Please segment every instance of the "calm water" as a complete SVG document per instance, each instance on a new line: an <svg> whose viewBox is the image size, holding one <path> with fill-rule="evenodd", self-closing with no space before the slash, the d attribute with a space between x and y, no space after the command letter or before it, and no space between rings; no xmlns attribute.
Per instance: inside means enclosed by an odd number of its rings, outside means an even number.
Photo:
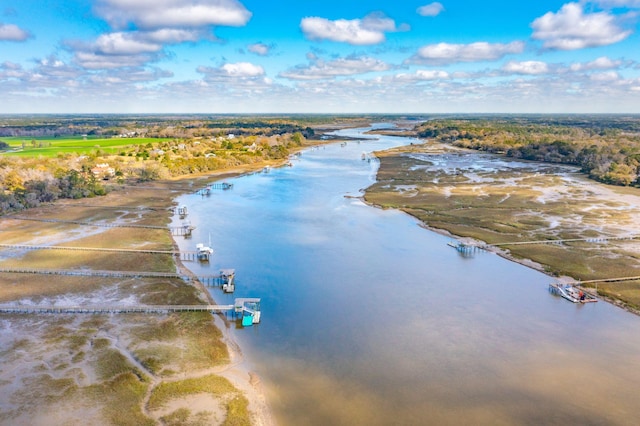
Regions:
<svg viewBox="0 0 640 426"><path fill-rule="evenodd" d="M191 221L197 228L192 239L179 242L183 250L193 250L196 243L211 241L216 252L209 267L188 262L187 267L209 275L221 268L236 268L238 281L234 296L226 296L216 289L211 292L218 303L231 303L233 297L262 297L262 324L234 332L253 368L263 378L279 425L308 425L529 424L640 424L640 318L603 302L579 307L546 292L550 277L485 252L466 259L446 245L449 239L419 227L415 219L401 213L368 207L354 197L374 181L376 164L360 160L363 153L409 143L407 139L383 137L359 143L337 144L304 152L292 166L234 179L234 190L216 192L206 199L196 195L181 197L179 203L188 205ZM362 130L354 129L341 132L352 136Z"/></svg>

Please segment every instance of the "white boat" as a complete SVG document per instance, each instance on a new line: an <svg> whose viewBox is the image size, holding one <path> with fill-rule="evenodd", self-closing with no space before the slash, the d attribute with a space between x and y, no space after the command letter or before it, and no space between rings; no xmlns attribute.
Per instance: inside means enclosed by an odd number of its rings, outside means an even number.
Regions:
<svg viewBox="0 0 640 426"><path fill-rule="evenodd" d="M209 261L210 258L214 251L212 248L201 243L200 243L196 245L197 254L197 258L202 261Z"/></svg>
<svg viewBox="0 0 640 426"><path fill-rule="evenodd" d="M597 302L597 298L594 296L570 284L553 283L549 285L549 291L553 294L558 295L574 303L582 303Z"/></svg>

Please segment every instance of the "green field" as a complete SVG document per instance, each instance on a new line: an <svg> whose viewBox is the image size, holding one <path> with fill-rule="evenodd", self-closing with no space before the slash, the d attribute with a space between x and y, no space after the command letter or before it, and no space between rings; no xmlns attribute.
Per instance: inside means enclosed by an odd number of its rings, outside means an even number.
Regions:
<svg viewBox="0 0 640 426"><path fill-rule="evenodd" d="M1 137L0 141L6 142L11 148L7 151L0 151L4 155L11 156L34 157L42 156L45 157L54 157L60 154L74 153L81 154L88 154L98 151L109 154L118 154L130 147L137 145L145 145L149 143L153 144L168 140L169 139L149 138L108 138L73 136L67 136L63 137Z"/></svg>

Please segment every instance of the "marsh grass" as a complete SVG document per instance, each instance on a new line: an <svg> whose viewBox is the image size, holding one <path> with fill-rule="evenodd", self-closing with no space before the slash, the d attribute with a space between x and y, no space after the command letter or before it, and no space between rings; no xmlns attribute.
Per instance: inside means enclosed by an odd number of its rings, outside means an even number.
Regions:
<svg viewBox="0 0 640 426"><path fill-rule="evenodd" d="M163 383L153 389L148 405L151 410L158 409L162 407L171 400L177 399L196 394L206 393L218 398L223 397L227 398L226 409L226 418L222 424L232 426L247 426L251 425L251 419L248 407L248 402L246 398L238 392L232 384L225 378L215 375L209 375L203 377ZM183 409L178 415L184 416L186 413Z"/></svg>
<svg viewBox="0 0 640 426"><path fill-rule="evenodd" d="M161 408L171 400L177 399L186 396L204 393L210 394L213 396L222 396L230 394L236 394L238 391L226 378L215 375L208 375L198 378L190 378L188 379L162 383L154 388L148 403L149 409L153 410Z"/></svg>
<svg viewBox="0 0 640 426"><path fill-rule="evenodd" d="M140 376L141 373L137 371L119 351L111 348L105 348L98 351L96 355L95 369L98 375L101 380L108 380L123 373L136 371L136 376Z"/></svg>
<svg viewBox="0 0 640 426"><path fill-rule="evenodd" d="M149 385L143 382L133 373L127 372L116 376L111 380L85 388L83 392L89 396L95 403L102 407L103 415L109 424L121 426L154 426L156 423L142 412L141 406Z"/></svg>
<svg viewBox="0 0 640 426"><path fill-rule="evenodd" d="M631 307L635 309L640 309L640 282L636 281L622 281L624 282L606 283L598 283L597 288L598 294L616 300L623 300ZM595 284L589 284L588 286L592 288L596 288Z"/></svg>
<svg viewBox="0 0 640 426"><path fill-rule="evenodd" d="M20 362L23 352L42 351L43 344L52 355L38 353L23 386L11 395L21 410L32 412L42 409L37 403L52 404L63 411L66 404L83 404L88 397L93 408L102 412L101 424L133 425L153 425L157 423L142 413L142 405L149 386L146 375L121 350L129 351L136 360L153 373L166 377L186 373L197 374L197 368L208 369L229 361L229 352L209 313L184 313L165 316L121 315L116 318L100 315L80 317L72 316L49 316L32 337L17 340L9 347L0 349L4 361ZM143 304L198 304L203 302L197 287L178 279L122 279L3 273L0 277L0 302L29 299L37 303L47 303L59 296L76 295L81 298L96 294L116 299L134 296ZM60 241L65 246L172 250L173 241L168 230L125 228L92 228L79 225L5 219L0 222L3 244L46 244L50 241ZM125 216L140 224L167 226L171 215L168 209L177 193L166 190L128 189L124 191L114 191L110 196L88 200L65 200L63 205L32 210L23 214L41 218L55 218L66 220L115 222ZM2 265L29 268L69 269L85 268L90 269L175 272L175 259L169 255L126 254L41 250L3 257ZM74 379L58 381L48 374L79 377L78 370L87 371L82 380L90 379L92 384L78 389ZM238 391L234 389L223 395L225 402L232 400ZM0 413L0 423L10 420L15 413ZM202 419L192 413L187 422L196 425ZM102 209L81 204L100 205L119 207L115 209ZM157 210L138 210L142 206L155 206ZM159 183L157 187L170 189L173 185ZM240 408L233 418L241 419L243 415ZM25 321L21 315L10 321Z"/></svg>
<svg viewBox="0 0 640 426"><path fill-rule="evenodd" d="M427 171L422 165L428 164L403 154L404 150L415 152L431 149L428 145L422 147L400 148L376 154L381 160L377 182L366 190L365 198L367 202L386 208L401 209L421 220L431 227L444 230L458 236L469 237L491 244L526 241L601 237L609 235L602 230L602 221L611 221L611 225L629 223L631 216L620 208L623 204L614 200L596 200L599 206L594 209L594 200L573 186L566 186L564 178L551 174L529 174L516 170L477 174L484 178L482 183L472 182L460 175L439 170ZM582 280L640 275L640 253L617 243L603 245L582 243L560 244L544 244L503 246L514 258L529 259L541 264L550 275L566 275ZM598 289L614 298L635 306L640 305L640 282L633 282L623 286L604 286ZM549 218L563 218L577 221L576 226L551 225ZM409 185L416 188L412 197L396 189L400 185ZM637 189L615 187L614 193L638 195ZM575 219L577 209L581 212L579 218ZM508 186L505 182L516 182Z"/></svg>
<svg viewBox="0 0 640 426"><path fill-rule="evenodd" d="M22 380L24 386L11 396L11 402L16 405L33 406L36 408L37 404L50 404L56 401L72 397L78 389L73 379L67 378L54 379L50 374L40 374L27 377Z"/></svg>

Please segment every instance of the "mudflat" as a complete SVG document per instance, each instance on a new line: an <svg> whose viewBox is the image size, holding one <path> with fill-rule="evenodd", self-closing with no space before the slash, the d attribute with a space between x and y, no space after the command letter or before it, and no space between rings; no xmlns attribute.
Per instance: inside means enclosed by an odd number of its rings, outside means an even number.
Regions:
<svg viewBox="0 0 640 426"><path fill-rule="evenodd" d="M1 314L0 322L0 425L74 424L117 425L174 424L272 424L257 378L244 367L241 353L229 335L225 318L207 313L175 313L171 314ZM197 184L211 180L211 176L201 179L155 182L143 185L122 187L103 197L59 202L0 219L0 232L3 244L50 245L128 249L174 250L174 243L168 227L174 209L173 198ZM104 305L206 304L213 302L203 286L176 278L114 278L12 273L2 272L0 276L0 304L21 305L97 306ZM0 252L0 268L71 269L123 271L174 272L181 267L179 259L169 254L158 254L53 250L20 250L3 248ZM153 228L89 226L81 223L132 225L147 225Z"/></svg>

